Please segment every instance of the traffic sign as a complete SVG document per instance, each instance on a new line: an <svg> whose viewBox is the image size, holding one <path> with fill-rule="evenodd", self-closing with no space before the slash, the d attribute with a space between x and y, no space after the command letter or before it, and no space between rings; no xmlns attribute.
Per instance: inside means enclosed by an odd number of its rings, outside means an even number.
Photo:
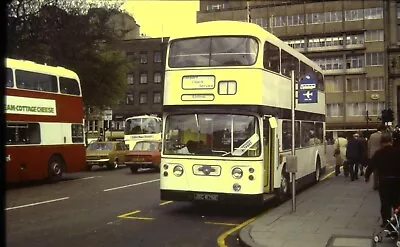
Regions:
<svg viewBox="0 0 400 247"><path fill-rule="evenodd" d="M318 102L318 98L317 79L310 75L305 75L304 77L300 79L299 84L298 99L298 103L316 103Z"/></svg>
<svg viewBox="0 0 400 247"><path fill-rule="evenodd" d="M318 101L318 91L315 87L314 89L306 90L299 90L298 95L298 103L317 103Z"/></svg>

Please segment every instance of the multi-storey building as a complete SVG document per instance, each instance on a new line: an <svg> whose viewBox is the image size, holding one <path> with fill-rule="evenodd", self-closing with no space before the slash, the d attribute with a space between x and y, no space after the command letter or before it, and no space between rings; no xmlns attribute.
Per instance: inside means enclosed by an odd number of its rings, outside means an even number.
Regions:
<svg viewBox="0 0 400 247"><path fill-rule="evenodd" d="M343 131L349 131L374 129L380 121L381 111L386 108L398 109L399 99L394 93L400 90L398 84L399 79L393 79L400 76L400 52L396 31L398 27L396 1L370 0L359 0L349 1L343 0L303 1L207 1L200 0L200 10L197 14L197 22L223 20L250 21L259 25L278 37L319 64L324 71L327 109L327 129L331 135ZM397 70L388 71L388 57L392 57L396 62ZM392 45L388 56L388 44Z"/></svg>
<svg viewBox="0 0 400 247"><path fill-rule="evenodd" d="M134 65L134 69L126 75L126 82L128 85L128 89L126 93L125 98L121 100L119 105L111 110L113 114L111 124L112 131L116 132L124 130L124 120L128 117L147 114L162 116L162 110L163 84L164 78L166 45L169 38L144 38L142 39L124 40L120 48L125 52L128 59L132 61Z"/></svg>

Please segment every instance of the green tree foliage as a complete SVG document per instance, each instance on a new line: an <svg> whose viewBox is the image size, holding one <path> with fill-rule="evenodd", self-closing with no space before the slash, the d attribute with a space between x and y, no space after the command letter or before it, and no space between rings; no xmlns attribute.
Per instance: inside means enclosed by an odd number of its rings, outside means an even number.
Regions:
<svg viewBox="0 0 400 247"><path fill-rule="evenodd" d="M40 63L68 68L76 72L81 79L83 98L86 108L102 108L115 105L123 98L126 90L126 75L132 66L126 58L124 53L118 49L118 45L124 33L117 32L113 26L109 25L111 17L117 14L121 14L119 8L122 2L114 1L94 1L90 3L83 0L13 0L7 6L8 15L7 34L8 43L7 50L7 56L11 58L30 60Z"/></svg>

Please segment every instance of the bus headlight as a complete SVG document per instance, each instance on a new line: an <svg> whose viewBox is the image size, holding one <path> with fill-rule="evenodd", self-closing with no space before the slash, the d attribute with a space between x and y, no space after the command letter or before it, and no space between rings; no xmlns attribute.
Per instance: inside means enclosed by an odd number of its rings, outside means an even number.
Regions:
<svg viewBox="0 0 400 247"><path fill-rule="evenodd" d="M182 175L184 172L184 170L182 166L180 165L176 165L173 169L173 174L177 177L183 176Z"/></svg>
<svg viewBox="0 0 400 247"><path fill-rule="evenodd" d="M232 176L236 179L240 179L243 175L243 171L239 168L237 167L232 170Z"/></svg>

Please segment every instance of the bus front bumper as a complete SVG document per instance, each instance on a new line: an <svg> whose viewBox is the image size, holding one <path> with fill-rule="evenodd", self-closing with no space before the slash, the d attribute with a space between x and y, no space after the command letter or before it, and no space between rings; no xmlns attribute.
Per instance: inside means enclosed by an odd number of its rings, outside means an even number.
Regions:
<svg viewBox="0 0 400 247"><path fill-rule="evenodd" d="M161 190L161 200L170 201L186 201L207 202L211 202L228 204L251 205L259 205L263 204L263 194L243 194L221 193L212 193L206 192L186 191L163 190Z"/></svg>

